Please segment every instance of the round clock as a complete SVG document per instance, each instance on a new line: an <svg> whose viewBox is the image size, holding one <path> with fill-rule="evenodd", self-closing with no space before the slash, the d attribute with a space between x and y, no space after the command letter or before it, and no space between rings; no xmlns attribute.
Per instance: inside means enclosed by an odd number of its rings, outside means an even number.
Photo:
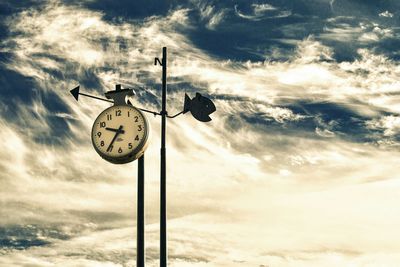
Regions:
<svg viewBox="0 0 400 267"><path fill-rule="evenodd" d="M97 153L106 160L112 163L121 164L130 162L142 156L148 144L149 129L149 125L146 118L141 111L134 107L129 105L115 105L104 110L96 119L92 128L92 143Z"/></svg>

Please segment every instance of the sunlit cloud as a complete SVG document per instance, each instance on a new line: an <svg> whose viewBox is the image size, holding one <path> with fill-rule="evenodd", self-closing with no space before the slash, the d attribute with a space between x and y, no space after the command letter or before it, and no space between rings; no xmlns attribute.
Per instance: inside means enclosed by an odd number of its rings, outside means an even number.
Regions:
<svg viewBox="0 0 400 267"><path fill-rule="evenodd" d="M154 57L161 57L161 46L168 46L168 108L170 114L181 111L185 92L192 96L197 91L212 98L217 108L210 123L202 124L187 114L168 121L167 145L169 254L171 266L336 266L341 265L370 266L395 266L400 261L395 232L400 219L395 203L399 185L397 171L399 154L397 137L400 128L398 82L400 67L397 61L367 46L396 37L396 30L387 25L362 21L357 24L349 23L356 18L337 16L326 20L327 26L319 33L307 34L299 40L282 30L280 42L273 44L286 60L269 60L259 50L254 52L264 56L264 61L219 58L198 46L191 34L199 29L215 33L226 30L227 21L254 23L276 19L289 19L298 11L267 3L249 3L247 10L238 4L220 5L206 1L196 1L171 7L165 15L153 15L140 19L122 17L108 20L103 12L59 1L47 1L40 7L33 6L6 18L4 22L10 34L1 41L0 51L11 57L1 62L1 67L29 80L32 86L28 88L15 87L1 97L0 140L6 140L0 153L1 187L1 226L6 240L0 249L0 266L29 266L135 266L135 233L136 163L117 167L102 160L92 148L89 135L94 118L109 105L83 97L77 103L68 91L79 84L85 92L99 96L119 83L136 91L132 101L135 105L159 111L161 69L154 65ZM158 266L158 211L160 118L149 115L152 137L146 156L146 238L148 266ZM337 61L337 48L328 44L332 41L361 42L353 61ZM333 12L338 1L323 1ZM194 12L202 26L195 24ZM295 28L288 21L286 30ZM388 18L387 11L378 16ZM289 53L285 45L293 45Z"/></svg>

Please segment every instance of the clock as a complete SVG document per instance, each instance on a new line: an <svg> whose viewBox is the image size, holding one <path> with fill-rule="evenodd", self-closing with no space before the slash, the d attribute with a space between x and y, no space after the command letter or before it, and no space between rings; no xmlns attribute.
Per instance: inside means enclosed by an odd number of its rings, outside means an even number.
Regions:
<svg viewBox="0 0 400 267"><path fill-rule="evenodd" d="M92 143L97 153L104 159L112 163L121 164L130 162L142 156L147 146L149 137L149 125L146 118L140 110L130 105L115 105L104 110L96 119L92 128Z"/></svg>

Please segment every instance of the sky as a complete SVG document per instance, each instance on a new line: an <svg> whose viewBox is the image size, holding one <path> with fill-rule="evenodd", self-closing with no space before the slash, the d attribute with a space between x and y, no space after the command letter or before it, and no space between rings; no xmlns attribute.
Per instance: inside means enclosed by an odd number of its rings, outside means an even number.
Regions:
<svg viewBox="0 0 400 267"><path fill-rule="evenodd" d="M342 266L363 267L400 265L400 209L398 202L400 187L399 167L400 143L400 40L400 2L396 0L170 0L166 1L148 0L28 0L22 1L0 0L0 215L0 266L40 266L127 267L136 265L136 182L137 164L114 165L102 159L93 149L90 134L94 119L110 104L83 97L77 103L68 91L80 84L82 91L99 97L119 84L124 88L135 88L136 94L131 100L135 106L157 111L161 109L161 67L154 65L154 57L161 57L162 46L168 47L168 113L174 114L182 110L185 92L192 97L198 92L212 99L217 109L209 123L201 123L188 114L167 120L167 164L168 254L169 266L263 267ZM150 266L159 266L159 175L160 117L146 114L152 131L145 157L146 264Z"/></svg>

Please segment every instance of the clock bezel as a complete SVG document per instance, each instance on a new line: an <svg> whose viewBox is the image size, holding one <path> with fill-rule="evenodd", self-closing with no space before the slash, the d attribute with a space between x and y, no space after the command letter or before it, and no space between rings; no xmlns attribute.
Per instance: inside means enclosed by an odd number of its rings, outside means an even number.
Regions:
<svg viewBox="0 0 400 267"><path fill-rule="evenodd" d="M107 108L100 113L95 120L92 127L91 136L92 144L95 150L102 158L111 163L118 164L122 164L129 163L137 159L143 155L148 145L149 134L150 134L149 124L146 117L139 109L134 106L126 104L127 105L115 105ZM94 131L96 123L99 117L100 117L105 113L115 108L122 107L125 106L135 109L143 119L144 125L143 129L144 131L143 138L140 142L136 148L126 155L117 157L108 155L99 150L96 145L94 139Z"/></svg>

